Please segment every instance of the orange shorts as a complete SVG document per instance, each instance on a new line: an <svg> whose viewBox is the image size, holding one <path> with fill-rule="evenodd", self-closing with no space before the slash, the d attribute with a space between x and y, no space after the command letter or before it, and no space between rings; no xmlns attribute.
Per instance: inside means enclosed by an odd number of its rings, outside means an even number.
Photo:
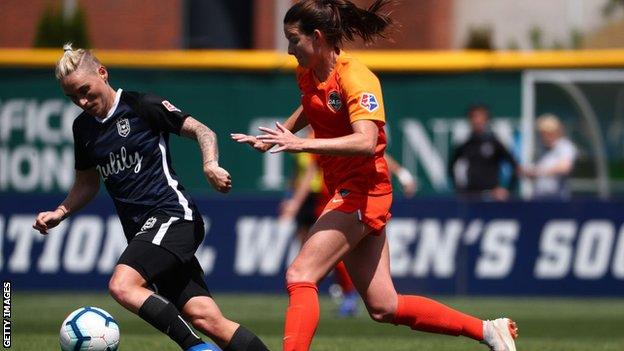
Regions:
<svg viewBox="0 0 624 351"><path fill-rule="evenodd" d="M392 201L392 194L376 195L371 195L351 192L347 190L337 190L325 206L322 213L326 213L332 210L336 210L341 212L350 213L357 212L359 220L374 229L374 234L379 234L379 231L384 228L391 216L390 212L390 208Z"/></svg>

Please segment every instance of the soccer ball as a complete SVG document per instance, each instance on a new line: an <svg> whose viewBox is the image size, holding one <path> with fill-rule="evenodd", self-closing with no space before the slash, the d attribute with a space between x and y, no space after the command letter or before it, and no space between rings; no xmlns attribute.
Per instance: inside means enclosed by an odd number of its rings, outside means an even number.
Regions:
<svg viewBox="0 0 624 351"><path fill-rule="evenodd" d="M112 316L107 312L102 309L95 307L82 307L72 312L63 322L60 331L60 342L61 350L66 351L117 351L119 344L119 326Z"/></svg>

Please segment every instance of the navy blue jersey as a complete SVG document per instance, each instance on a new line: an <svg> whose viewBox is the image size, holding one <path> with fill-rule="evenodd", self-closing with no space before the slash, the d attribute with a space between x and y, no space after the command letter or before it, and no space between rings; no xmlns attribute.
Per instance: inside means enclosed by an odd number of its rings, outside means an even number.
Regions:
<svg viewBox="0 0 624 351"><path fill-rule="evenodd" d="M168 142L170 133L179 134L183 122L189 114L182 112L168 101L153 95L134 92L123 92L119 89L117 93L115 104L105 119L99 119L84 112L78 116L73 125L75 156L75 169L80 170L95 168L103 180L107 190L114 202L128 242L138 232L144 222L151 214L159 213L185 220L193 220L200 217L192 200L179 182L176 174L172 168Z"/></svg>

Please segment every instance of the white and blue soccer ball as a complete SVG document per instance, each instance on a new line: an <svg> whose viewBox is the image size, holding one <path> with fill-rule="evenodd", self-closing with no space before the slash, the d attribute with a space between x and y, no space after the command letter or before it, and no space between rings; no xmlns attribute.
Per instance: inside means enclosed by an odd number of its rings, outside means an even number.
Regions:
<svg viewBox="0 0 624 351"><path fill-rule="evenodd" d="M61 350L66 351L114 351L118 350L120 333L118 324L110 314L102 309L88 306L80 308L72 312L63 322L60 332L60 342Z"/></svg>

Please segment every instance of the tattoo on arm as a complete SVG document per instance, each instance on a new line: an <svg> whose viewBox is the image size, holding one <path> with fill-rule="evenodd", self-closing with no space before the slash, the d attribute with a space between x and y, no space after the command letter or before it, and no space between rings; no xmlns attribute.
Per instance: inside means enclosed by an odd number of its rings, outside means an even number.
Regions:
<svg viewBox="0 0 624 351"><path fill-rule="evenodd" d="M180 134L190 138L195 139L198 143L202 154L203 164L205 166L210 164L214 164L218 165L218 148L216 138L216 134L209 128L205 125L191 117L187 117L184 122L181 129Z"/></svg>

